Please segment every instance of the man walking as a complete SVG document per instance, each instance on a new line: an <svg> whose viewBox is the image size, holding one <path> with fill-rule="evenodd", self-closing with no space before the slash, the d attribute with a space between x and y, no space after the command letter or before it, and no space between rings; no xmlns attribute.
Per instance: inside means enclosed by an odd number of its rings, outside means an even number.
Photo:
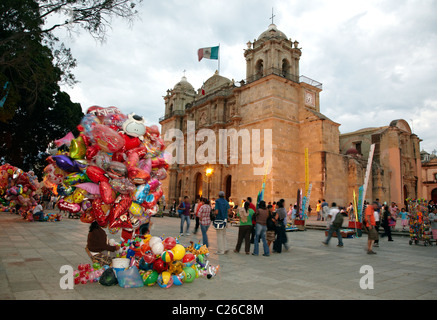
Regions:
<svg viewBox="0 0 437 320"><path fill-rule="evenodd" d="M368 235L367 254L375 254L377 253L372 250L373 249L373 245L374 241L378 239L378 234L375 227L376 223L375 219L374 212L378 207L378 203L377 202L373 202L373 204L366 207L365 212L364 222L367 229Z"/></svg>
<svg viewBox="0 0 437 320"><path fill-rule="evenodd" d="M183 210L183 211L180 215L181 222L180 225L180 235L183 236L183 230L184 222L186 221L187 226L186 227L186 231L185 235L190 235L189 231L190 223L190 206L189 197L187 196L184 197L184 202L179 205L179 209Z"/></svg>
<svg viewBox="0 0 437 320"><path fill-rule="evenodd" d="M328 217L329 210L329 206L325 199L323 199L323 201L321 205L322 211L322 221L323 221L328 218L327 215Z"/></svg>
<svg viewBox="0 0 437 320"><path fill-rule="evenodd" d="M328 214L329 218L330 218L328 224L329 225L328 234L326 239L323 243L324 245L328 245L331 238L334 232L336 232L338 240L338 247L343 247L343 245L341 233L340 229L342 226L344 217L338 208L335 202L333 202L330 210Z"/></svg>
<svg viewBox="0 0 437 320"><path fill-rule="evenodd" d="M214 221L220 221L220 220L224 221L224 227L219 229L215 227L217 236L217 254L223 254L227 253L226 226L227 220L231 209L228 202L225 198L225 194L222 190L219 193L219 198L215 202L215 209L214 211L216 216Z"/></svg>

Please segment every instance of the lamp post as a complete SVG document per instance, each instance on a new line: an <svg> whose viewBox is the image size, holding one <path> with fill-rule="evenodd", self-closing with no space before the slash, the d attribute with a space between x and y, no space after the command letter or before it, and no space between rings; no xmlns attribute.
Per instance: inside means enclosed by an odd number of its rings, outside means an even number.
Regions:
<svg viewBox="0 0 437 320"><path fill-rule="evenodd" d="M211 168L207 168L205 172L207 179L207 189L208 201L210 198L210 178L213 173L213 169Z"/></svg>

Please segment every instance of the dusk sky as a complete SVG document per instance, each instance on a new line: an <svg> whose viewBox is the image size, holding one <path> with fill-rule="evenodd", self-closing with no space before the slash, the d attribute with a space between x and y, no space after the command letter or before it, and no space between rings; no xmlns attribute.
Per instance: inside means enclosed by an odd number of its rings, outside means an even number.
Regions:
<svg viewBox="0 0 437 320"><path fill-rule="evenodd" d="M124 113L134 112L145 117L149 125L158 123L159 117L164 115L164 95L185 75L196 90L217 70L217 61L204 59L198 63L197 52L199 48L220 45L220 75L239 81L245 78L246 63L243 54L247 41L252 41L268 28L273 7L277 28L302 47L299 73L324 84L320 97L320 111L340 125L340 132L345 133L368 127L386 126L394 119L405 119L422 141L421 148L431 153L436 147L434 125L437 115L437 0L400 1L370 1L316 0L300 1L222 0L218 1L166 0L161 1L146 1L138 6L139 16L131 25L120 19L115 19L104 43L97 42L83 30L69 38L63 31L57 33L77 60L78 65L73 71L79 83L72 88L62 87L70 94L72 101L80 103L84 111L92 105L119 107Z"/></svg>

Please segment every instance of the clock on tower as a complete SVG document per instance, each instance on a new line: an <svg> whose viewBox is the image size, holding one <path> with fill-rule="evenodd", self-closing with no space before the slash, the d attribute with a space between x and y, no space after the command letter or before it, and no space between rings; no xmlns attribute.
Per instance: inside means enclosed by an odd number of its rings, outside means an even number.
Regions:
<svg viewBox="0 0 437 320"><path fill-rule="evenodd" d="M315 107L315 92L305 91L305 105L313 107Z"/></svg>

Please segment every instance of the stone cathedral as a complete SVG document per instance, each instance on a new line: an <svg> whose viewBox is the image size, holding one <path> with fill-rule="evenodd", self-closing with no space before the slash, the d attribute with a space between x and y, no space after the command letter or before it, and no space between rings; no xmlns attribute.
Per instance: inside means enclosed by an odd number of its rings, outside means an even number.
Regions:
<svg viewBox="0 0 437 320"><path fill-rule="evenodd" d="M236 82L216 73L206 80L201 88L196 91L184 76L164 97L166 114L160 119L162 133L167 146L176 144L178 138L182 149L168 148L180 160L171 165L163 185L167 204L187 195L192 200L202 197L217 198L218 192L222 191L238 205L243 198L250 196L255 200L265 178L264 201L271 202L284 198L287 204L295 203L299 189L305 189L307 178L311 186L310 204L314 209L317 200L322 199L344 206L349 204L364 181L370 145L375 144L372 170L367 189L366 200L394 201L401 205L407 197L421 197L420 139L411 130L407 122L403 120L395 120L385 127L361 129L353 133L340 134L339 124L322 114L320 99L323 84L299 74L299 65L302 53L299 42L288 37L273 24L256 39L248 42L244 54L246 61L246 79ZM206 138L201 134L205 129L215 134L216 139ZM200 154L210 160L202 161L193 154ZM180 131L179 137L170 133L175 130ZM306 171L306 148L308 163ZM205 148L206 143L214 147ZM223 139L223 131L227 132Z"/></svg>

